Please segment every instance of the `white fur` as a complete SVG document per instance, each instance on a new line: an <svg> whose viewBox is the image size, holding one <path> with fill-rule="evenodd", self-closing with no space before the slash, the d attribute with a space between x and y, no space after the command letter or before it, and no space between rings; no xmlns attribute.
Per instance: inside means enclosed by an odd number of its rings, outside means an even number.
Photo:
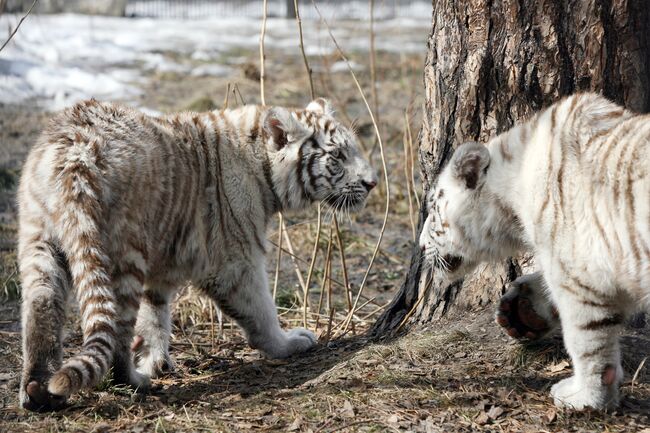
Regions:
<svg viewBox="0 0 650 433"><path fill-rule="evenodd" d="M493 139L486 146L489 153L473 144L462 145L456 152L429 195L430 209L419 240L426 255L450 279L460 278L481 261L495 261L525 250L533 252L543 272L532 277L530 283L540 291L548 286L548 295L560 313L565 345L573 361L574 375L553 386L551 393L556 405L582 409L586 407L601 409L615 406L618 402L618 387L622 378L618 338L623 319L650 296L650 229L649 225L650 163L650 121L633 115L598 95L584 94L570 97L550 107L530 120ZM462 174L463 166L471 173L473 153L485 169L476 172L478 178L476 188L468 187ZM449 257L463 257L463 265L453 272L444 272Z"/></svg>

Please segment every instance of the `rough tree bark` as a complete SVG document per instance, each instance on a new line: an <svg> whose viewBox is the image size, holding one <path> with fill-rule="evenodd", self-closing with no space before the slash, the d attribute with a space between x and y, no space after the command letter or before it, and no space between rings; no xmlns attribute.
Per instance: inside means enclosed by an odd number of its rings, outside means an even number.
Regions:
<svg viewBox="0 0 650 433"><path fill-rule="evenodd" d="M423 123L419 139L419 156L425 189L432 184L457 145L469 140L484 142L490 137L512 127L514 123L565 95L584 90L596 90L638 112L650 111L650 8L645 0L434 0L432 25L424 71L425 97ZM513 259L499 265L481 267L463 283L443 287L433 282L421 264L421 254L416 245L413 250L410 269L400 290L373 328L374 335L384 335L406 326L429 322L451 312L492 303L502 295L505 283L518 276L523 268L531 266L531 260ZM424 208L419 211L418 233L427 214Z"/></svg>

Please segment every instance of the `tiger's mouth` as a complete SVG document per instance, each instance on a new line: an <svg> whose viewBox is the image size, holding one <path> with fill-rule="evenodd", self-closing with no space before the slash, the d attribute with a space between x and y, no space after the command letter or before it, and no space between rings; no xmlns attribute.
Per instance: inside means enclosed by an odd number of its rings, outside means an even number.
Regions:
<svg viewBox="0 0 650 433"><path fill-rule="evenodd" d="M434 260L433 263L434 267L443 271L450 274L455 273L463 265L464 261L463 256L457 256L449 254L443 256L438 256L438 260Z"/></svg>
<svg viewBox="0 0 650 433"><path fill-rule="evenodd" d="M323 201L326 203L336 212L356 212L360 210L364 207L367 196L367 194L357 193L343 193L333 196L329 196Z"/></svg>
<svg viewBox="0 0 650 433"><path fill-rule="evenodd" d="M447 255L444 258L448 266L447 268L449 272L454 272L458 270L460 268L464 261L463 257L459 256Z"/></svg>

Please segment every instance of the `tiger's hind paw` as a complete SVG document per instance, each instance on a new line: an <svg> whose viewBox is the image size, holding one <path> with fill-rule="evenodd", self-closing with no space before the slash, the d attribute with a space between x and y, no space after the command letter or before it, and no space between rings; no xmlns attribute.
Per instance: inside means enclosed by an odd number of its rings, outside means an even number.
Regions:
<svg viewBox="0 0 650 433"><path fill-rule="evenodd" d="M49 411L56 411L65 407L67 400L65 397L52 394L47 390L47 386L35 380L31 380L25 385L21 383L20 398L20 404L22 408L32 411L46 412Z"/></svg>
<svg viewBox="0 0 650 433"><path fill-rule="evenodd" d="M134 355L136 369L138 373L149 378L156 378L175 370L174 363L168 351L161 346L154 346L146 342L144 338L140 336L136 336L131 347Z"/></svg>

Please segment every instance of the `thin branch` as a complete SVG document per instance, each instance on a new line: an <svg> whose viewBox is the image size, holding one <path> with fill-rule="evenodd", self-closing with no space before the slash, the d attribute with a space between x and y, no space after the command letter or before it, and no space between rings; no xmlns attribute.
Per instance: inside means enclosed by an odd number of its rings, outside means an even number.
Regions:
<svg viewBox="0 0 650 433"><path fill-rule="evenodd" d="M277 294L277 289L278 285L280 268L282 255L282 242L284 221L282 213L279 213L279 222L277 250L276 262L276 266L274 279L273 292L272 291L274 302Z"/></svg>
<svg viewBox="0 0 650 433"><path fill-rule="evenodd" d="M306 260L290 252L288 249L282 248L282 252L287 255L299 262L306 264L310 263ZM334 278L327 278L333 283L341 287L345 287L344 283ZM278 244L269 239L268 238L268 242L272 245L277 248ZM371 299L366 296L362 294L361 297L364 299ZM374 301L375 305L380 305ZM286 231L286 226L285 229Z"/></svg>
<svg viewBox="0 0 650 433"><path fill-rule="evenodd" d="M261 104L266 106L265 93L265 54L264 50L265 46L265 40L267 17L268 9L267 4L267 0L263 0L263 15L262 26L260 36L260 88Z"/></svg>
<svg viewBox="0 0 650 433"><path fill-rule="evenodd" d="M28 17L35 6L38 0L34 0L32 4L24 16L21 18L16 27L9 36L8 38L3 44L0 48L0 52L4 49L14 36L15 35L25 19ZM2 12L0 9L0 13Z"/></svg>
<svg viewBox="0 0 650 433"><path fill-rule="evenodd" d="M341 265L342 270L343 274L343 280L345 287L345 295L348 308L348 314L352 313L352 296L346 262L344 247L337 219L336 214L334 214L332 223L335 229L337 239L337 243L340 255ZM354 324L353 322L352 327L353 334L355 333Z"/></svg>
<svg viewBox="0 0 650 433"><path fill-rule="evenodd" d="M378 124L380 123L379 117L379 113L377 89L376 64L375 36L374 27L374 0L369 0L370 10L370 68L371 90L371 97L373 104L374 113Z"/></svg>
<svg viewBox="0 0 650 433"><path fill-rule="evenodd" d="M224 99L223 105L223 109L227 109L229 105L229 97L230 93L231 83L227 83L227 88L226 95Z"/></svg>
<svg viewBox="0 0 650 433"><path fill-rule="evenodd" d="M636 370L631 381L631 389L633 392L634 388L634 387L639 375L645 364L648 358L649 357L645 357L641 362L637 369Z"/></svg>
<svg viewBox="0 0 650 433"><path fill-rule="evenodd" d="M322 215L321 214L321 205L319 202L318 207L318 219L315 240L313 249L309 268L303 294L303 325L306 329L307 325L307 320L308 298L310 285L315 263L317 256L319 243L320 239Z"/></svg>
<svg viewBox="0 0 650 433"><path fill-rule="evenodd" d="M380 152L386 189L386 204L383 221L379 236L368 266L356 296L352 313L356 308L368 278L381 244L387 223L390 206L390 192L388 175L383 144L378 126L370 106L366 98L362 88L353 70L349 61L340 47L329 25L322 15L314 0L311 0L320 18L325 25L332 40L336 47L339 54L346 64L369 114L374 127ZM349 324L353 317L351 313L348 317L344 330L347 330Z"/></svg>
<svg viewBox="0 0 650 433"><path fill-rule="evenodd" d="M328 245L326 255L326 262L325 262L323 279L321 284L319 298L317 317L315 328L316 331L319 325L319 321L323 300L323 296L325 291L326 283L329 284L328 294L331 290L331 262L332 240L332 226L330 225Z"/></svg>
<svg viewBox="0 0 650 433"><path fill-rule="evenodd" d="M235 100L236 102L236 97L239 96L242 106L245 106L246 104L246 103L241 92L239 88L238 83L235 83L233 89L233 95L235 96Z"/></svg>
<svg viewBox="0 0 650 433"><path fill-rule="evenodd" d="M310 88L311 100L315 99L315 93L313 80L312 71L309 65L307 57L305 52L303 34L302 23L299 11L298 0L294 0L294 8L299 31L300 43L300 47L303 59L308 76L309 80Z"/></svg>
<svg viewBox="0 0 650 433"><path fill-rule="evenodd" d="M281 230L283 233L284 239L287 245L288 252L292 260L296 274L298 278L302 293L305 289L305 282L303 278L302 273L296 259L298 259L294 252L293 244L289 235L286 225L285 221L283 219Z"/></svg>

